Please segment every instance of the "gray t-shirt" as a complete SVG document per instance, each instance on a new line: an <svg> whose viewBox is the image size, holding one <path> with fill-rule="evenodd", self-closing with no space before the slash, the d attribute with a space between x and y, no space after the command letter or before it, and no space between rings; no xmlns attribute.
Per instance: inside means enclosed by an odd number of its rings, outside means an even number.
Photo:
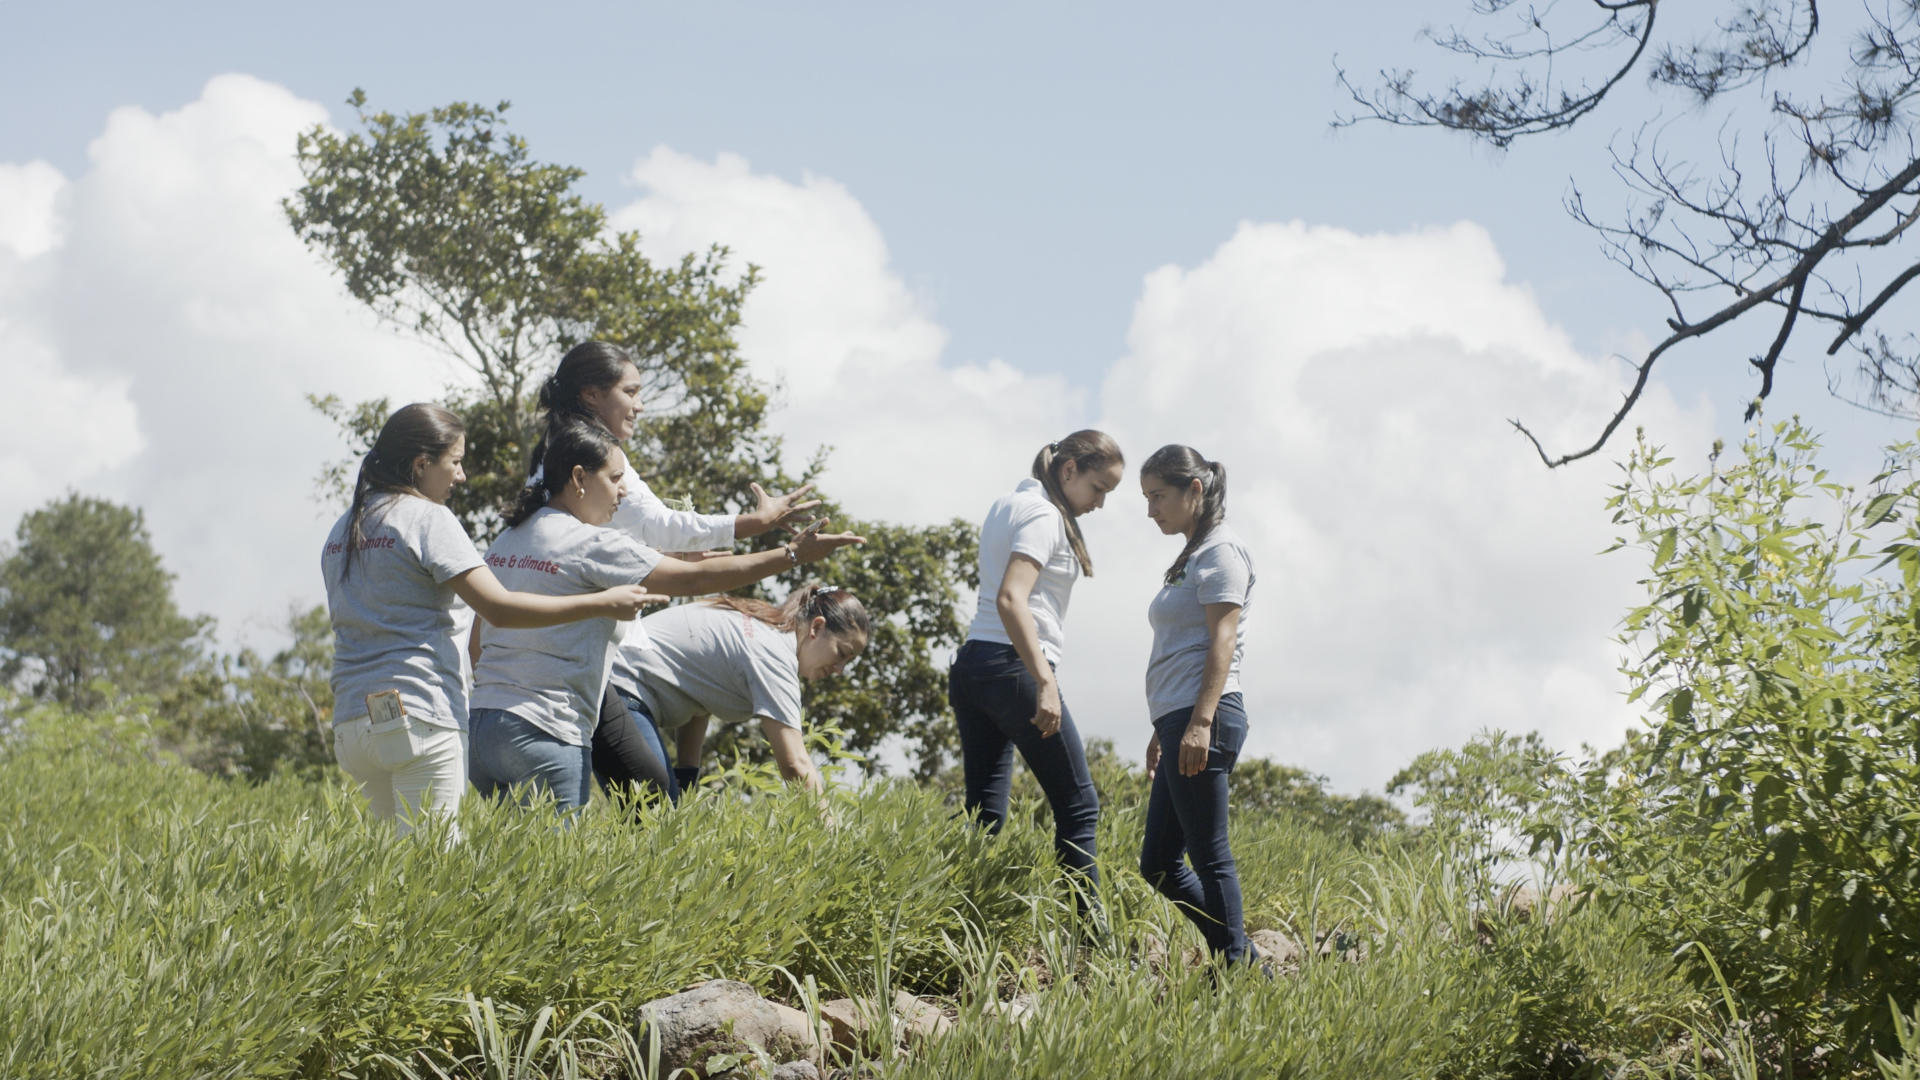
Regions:
<svg viewBox="0 0 1920 1080"><path fill-rule="evenodd" d="M504 629L481 622L481 654L474 670L473 708L503 708L570 745L584 745L596 725L620 622L605 616L536 629ZM662 557L622 532L586 524L564 511L545 506L519 525L503 533L487 550L486 562L507 589L544 595L575 595L643 581Z"/></svg>
<svg viewBox="0 0 1920 1080"><path fill-rule="evenodd" d="M335 644L331 681L335 724L367 716L366 695L397 689L408 714L436 727L465 729L468 704L453 610L458 600L449 581L482 565L482 557L456 518L445 506L408 494L375 495L362 521L363 540L346 581L339 579L346 554L349 519L345 514L334 524L322 549L321 564Z"/></svg>
<svg viewBox="0 0 1920 1080"><path fill-rule="evenodd" d="M1150 604L1148 615L1154 638L1145 680L1150 717L1156 719L1174 711L1191 707L1197 702L1203 679L1209 642L1204 605L1229 602L1241 606L1233 657L1223 694L1240 690L1239 675L1255 571L1249 550L1225 523L1215 527L1190 557L1179 583L1163 587Z"/></svg>
<svg viewBox="0 0 1920 1080"><path fill-rule="evenodd" d="M651 648L623 647L622 652L638 679L615 684L643 701L662 731L675 731L697 715L708 715L723 721L741 721L760 716L797 730L802 726L801 694L796 635L736 611L702 602L677 605L644 617Z"/></svg>
<svg viewBox="0 0 1920 1080"><path fill-rule="evenodd" d="M1064 646L1064 622L1072 588L1081 571L1073 552L1061 511L1051 502L1040 482L1029 477L1019 483L1013 492L995 501L982 523L979 542L979 591L975 615L966 638L1012 645L996 601L1011 557L1020 554L1036 562L1041 569L1027 600L1046 660L1058 665Z"/></svg>

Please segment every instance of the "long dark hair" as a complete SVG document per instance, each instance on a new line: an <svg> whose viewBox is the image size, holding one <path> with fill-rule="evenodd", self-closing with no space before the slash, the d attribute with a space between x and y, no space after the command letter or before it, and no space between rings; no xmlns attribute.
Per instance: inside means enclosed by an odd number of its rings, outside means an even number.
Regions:
<svg viewBox="0 0 1920 1080"><path fill-rule="evenodd" d="M1059 476L1063 462L1072 461L1078 470L1103 469L1116 463L1125 464L1117 442L1099 430L1085 429L1073 433L1058 441L1042 447L1034 459L1031 472L1033 478L1041 483L1049 499L1062 514L1071 548L1085 576L1093 577L1093 566L1074 512L1064 494Z"/></svg>
<svg viewBox="0 0 1920 1080"><path fill-rule="evenodd" d="M1199 452L1188 446L1173 444L1157 449L1141 466L1141 477L1154 477L1171 487L1184 492L1195 479L1202 483L1202 499L1193 531L1185 546L1165 574L1165 585L1178 584L1192 554L1217 525L1225 520L1227 468L1221 463L1207 461Z"/></svg>
<svg viewBox="0 0 1920 1080"><path fill-rule="evenodd" d="M761 599L723 594L704 601L711 605L736 611L783 631L797 631L816 617L822 617L829 632L839 636L856 630L864 636L871 636L871 619L863 604L846 589L815 584L794 589L782 604L775 605Z"/></svg>
<svg viewBox="0 0 1920 1080"><path fill-rule="evenodd" d="M602 341L587 341L574 346L563 357L553 373L541 384L537 402L544 414L542 435L534 446L528 468L529 476L542 467L547 447L556 426L570 419L600 423L581 401L587 389L610 389L621 381L628 366L637 367L630 354L620 346Z"/></svg>
<svg viewBox="0 0 1920 1080"><path fill-rule="evenodd" d="M358 550L365 541L364 524L370 496L383 493L421 495L415 485L414 464L422 454L436 461L466 434L462 420L448 409L433 403L413 403L391 413L359 468L348 514L347 544L341 570L341 581L347 581Z"/></svg>
<svg viewBox="0 0 1920 1080"><path fill-rule="evenodd" d="M611 434L597 422L564 416L549 427L547 435L542 441L541 475L539 479L530 481L521 491L504 521L508 528L517 527L545 505L552 494L559 492L572 480L573 469L577 465L590 472L597 471L606 465L610 455L621 453Z"/></svg>

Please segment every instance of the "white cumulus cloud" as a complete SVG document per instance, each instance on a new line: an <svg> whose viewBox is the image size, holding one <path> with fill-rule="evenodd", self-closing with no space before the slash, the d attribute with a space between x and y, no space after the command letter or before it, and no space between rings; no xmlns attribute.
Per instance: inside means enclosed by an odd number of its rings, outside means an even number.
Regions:
<svg viewBox="0 0 1920 1080"><path fill-rule="evenodd" d="M320 601L316 551L334 509L314 499L313 479L322 463L343 453L335 430L306 404L305 394L336 392L351 400L388 394L407 399L434 394L446 377L436 360L372 324L324 265L297 241L282 214L279 201L300 183L293 155L297 133L327 119L324 108L245 75L211 79L197 100L170 112L117 108L88 148L88 167L61 188L61 240L0 281L0 378L27 387L29 437L11 432L0 440L0 518L10 521L68 488L141 505L186 611L213 613L232 636L276 627L290 604Z"/></svg>
<svg viewBox="0 0 1920 1080"><path fill-rule="evenodd" d="M1550 473L1505 422L1522 416L1553 445L1590 435L1624 385L1613 363L1581 356L1505 269L1485 230L1469 224L1373 237L1297 223L1245 225L1197 267L1162 267L1144 275L1125 356L1116 358L1090 409L1084 388L1029 376L990 359L943 357L945 334L891 265L881 231L842 185L811 174L796 182L755 172L737 155L706 162L657 148L632 171L644 194L616 217L667 258L723 241L766 276L746 307L742 343L762 374L785 382L791 402L775 420L796 450L835 445L826 482L864 517L921 522L978 515L1024 474L1037 445L1087 422L1116 434L1135 468L1159 444L1185 441L1230 465L1231 519L1258 554L1261 578L1251 615L1246 691L1255 726L1249 750L1326 772L1342 788L1378 787L1423 748L1458 744L1483 727L1541 731L1559 747L1615 740L1632 718L1622 701L1613 628L1638 591L1630 557L1596 558L1613 534L1602 505L1613 470L1604 460ZM1127 486L1085 522L1099 572L1076 589L1062 680L1081 729L1135 750L1147 733L1141 674L1150 641L1144 609L1179 545L1150 526L1131 474ZM1684 413L1656 386L1635 418L1679 443L1704 437L1708 418Z"/></svg>
<svg viewBox="0 0 1920 1080"><path fill-rule="evenodd" d="M615 213L660 258L723 242L766 274L747 306L740 343L759 372L785 386L777 423L797 457L831 444L828 486L862 517L921 523L972 517L1024 475L1038 444L1090 423L1115 433L1135 467L1160 443L1185 441L1230 465L1230 518L1255 549L1261 577L1251 613L1246 691L1255 729L1249 749L1330 774L1342 788L1376 787L1422 748L1459 743L1482 726L1541 730L1559 746L1614 739L1630 717L1619 696L1613 627L1638 593L1630 557L1596 558L1613 534L1601 504L1614 471L1604 460L1549 473L1504 422L1524 417L1556 446L1590 434L1623 385L1612 364L1579 354L1505 269L1486 232L1470 224L1372 236L1294 223L1247 223L1198 264L1143 270L1126 348L1095 386L1024 373L990 356L950 356L937 314L893 266L882 230L845 186L822 176L766 176L735 155L705 161L660 147L635 164L636 199ZM286 226L278 201L299 183L293 139L327 113L278 86L226 75L176 111L116 110L71 179L33 163L0 166L0 379L32 406L0 436L0 514L6 521L71 487L143 505L184 604L246 634L276 623L289 601L318 600L315 548L333 511L312 498L316 468L341 452L335 431L306 405L304 395L431 397L454 373L421 347L376 326ZM1062 681L1081 728L1136 753L1148 730L1140 684L1148 640L1144 608L1179 545L1149 525L1132 478L1086 526L1099 574L1076 588ZM1704 442L1710 418L1678 409L1657 387L1635 416L1673 446Z"/></svg>
<svg viewBox="0 0 1920 1080"><path fill-rule="evenodd" d="M32 161L20 165L0 163L0 251L6 251L21 259L31 259L55 248L60 243L62 223L58 213L58 203L67 182L59 171L45 161Z"/></svg>

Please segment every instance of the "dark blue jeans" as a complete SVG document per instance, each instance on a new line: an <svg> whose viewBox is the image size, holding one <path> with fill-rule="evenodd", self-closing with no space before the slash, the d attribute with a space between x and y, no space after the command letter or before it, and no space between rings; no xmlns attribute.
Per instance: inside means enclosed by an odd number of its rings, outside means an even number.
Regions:
<svg viewBox="0 0 1920 1080"><path fill-rule="evenodd" d="M1142 875L1200 928L1212 952L1232 963L1249 959L1249 944L1244 930L1241 889L1228 839L1228 778L1247 735L1247 719L1239 692L1223 695L1216 709L1206 769L1194 776L1182 776L1179 770L1180 742L1192 713L1191 708L1171 712L1153 721L1162 751L1147 806L1140 866Z"/></svg>
<svg viewBox="0 0 1920 1080"><path fill-rule="evenodd" d="M603 793L611 797L618 795L630 798L649 787L665 795L670 803L677 803L681 793L671 766L671 760L654 719L642 701L617 688L609 687L592 742L592 768Z"/></svg>
<svg viewBox="0 0 1920 1080"><path fill-rule="evenodd" d="M1011 645L974 640L963 644L949 673L949 698L957 719L965 782L965 807L984 828L997 833L1004 821L1008 806L1013 752L1017 747L1050 803L1055 825L1054 845L1058 862L1092 882L1097 880L1095 853L1099 800L1089 773L1080 736L1063 699L1060 731L1044 739L1032 722L1037 702L1037 684Z"/></svg>

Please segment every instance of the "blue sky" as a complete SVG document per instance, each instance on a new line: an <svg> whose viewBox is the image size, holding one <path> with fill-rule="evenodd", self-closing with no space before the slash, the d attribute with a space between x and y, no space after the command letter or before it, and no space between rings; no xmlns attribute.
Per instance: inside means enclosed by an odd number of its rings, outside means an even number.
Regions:
<svg viewBox="0 0 1920 1080"><path fill-rule="evenodd" d="M229 639L270 639L288 604L319 601L309 557L332 512L312 502L310 477L337 446L302 394L430 396L447 376L419 347L371 326L277 218L295 132L316 122L351 123L343 98L358 85L377 107L412 111L453 100L513 101L512 121L539 157L586 168L584 187L664 258L720 241L767 268L741 340L760 371L790 388L779 422L796 452L836 445L828 482L866 517L913 521L974 516L1022 474L1035 445L1085 423L1108 426L1138 460L1162 441L1192 441L1235 469L1235 515L1266 566L1249 687L1255 749L1376 790L1411 755L1490 725L1542 729L1556 745L1612 741L1627 723L1609 635L1638 590L1631 561L1593 557L1613 536L1602 507L1610 460L1547 474L1503 421L1517 415L1568 442L1591 433L1621 387L1608 353L1634 348L1666 314L1657 297L1610 265L1560 206L1572 175L1607 207L1606 142L1657 103L1678 146L1700 137L1698 115L1636 86L1576 131L1496 152L1438 132L1327 125L1348 104L1333 67L1441 66L1417 33L1444 5L973 5L949 10L854 4L510 7L340 4L294 12L263 6L0 3L0 203L0 377L64 426L15 425L0 437L0 520L73 487L144 505L187 609L215 613ZM1064 684L1084 728L1127 744L1145 733L1137 699L1145 598L1169 553L1121 496L1087 528L1103 573L1077 590ZM1698 466L1713 435L1739 437L1752 341L1709 343L1666 361L1642 422ZM1770 413L1804 412L1828 433L1842 478L1869 477L1876 445L1912 430L1829 401L1818 357L1792 357Z"/></svg>

